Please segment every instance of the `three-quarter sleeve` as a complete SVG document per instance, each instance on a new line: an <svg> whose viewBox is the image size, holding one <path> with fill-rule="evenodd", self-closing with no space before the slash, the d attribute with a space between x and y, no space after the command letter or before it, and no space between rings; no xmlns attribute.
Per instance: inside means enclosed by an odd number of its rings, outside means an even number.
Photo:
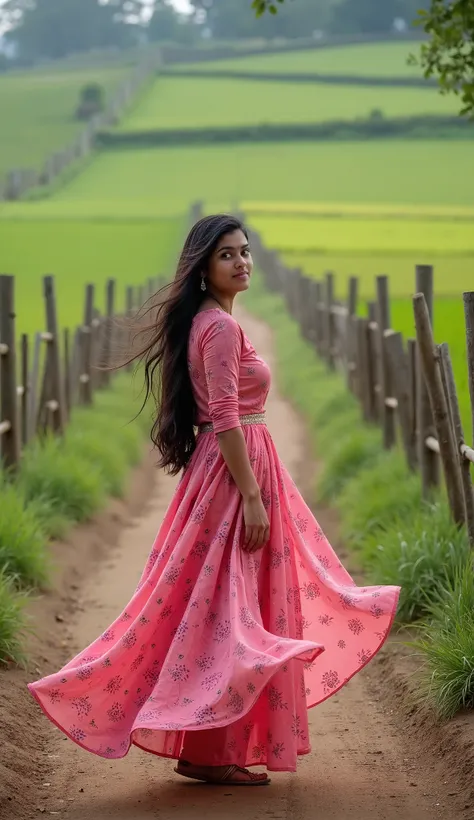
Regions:
<svg viewBox="0 0 474 820"><path fill-rule="evenodd" d="M200 341L208 392L209 415L214 427L215 434L240 426L239 415L239 372L243 338L242 332L237 322L225 313L223 317L214 317L204 330Z"/></svg>

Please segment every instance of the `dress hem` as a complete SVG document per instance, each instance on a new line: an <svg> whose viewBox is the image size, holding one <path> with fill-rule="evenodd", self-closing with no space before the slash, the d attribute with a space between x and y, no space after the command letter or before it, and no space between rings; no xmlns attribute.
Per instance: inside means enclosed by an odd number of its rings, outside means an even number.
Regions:
<svg viewBox="0 0 474 820"><path fill-rule="evenodd" d="M330 691L326 696L312 703L307 704L308 710L323 703L342 689L355 675L359 673L370 663L386 642L389 636L395 619L398 606L401 589L399 587L392 609L389 623L387 627L385 635L366 661L362 664L338 686Z"/></svg>
<svg viewBox="0 0 474 820"><path fill-rule="evenodd" d="M49 711L36 691L33 684L27 684L28 689L46 716L61 732L82 749L104 759L122 759L126 757L133 744L143 751L156 756L170 759L179 760L179 756L153 751L139 744L132 739L134 731L140 731L134 728L130 734L130 741L126 751L119 755L106 755L90 748L80 741L76 739L64 728L56 720ZM326 696L311 703L307 703L307 710L311 709L323 703L342 689L350 680L370 663L388 639L397 611L400 593L400 589L393 604L389 623L384 636L375 650L371 653L370 658L361 665L347 678L341 684L330 691ZM262 693L261 691L246 711L236 716L235 720L221 722L196 729L189 729L185 728L173 730L182 732L197 731L204 729L219 728L230 725L246 715L251 710ZM312 662L324 652L324 646L315 650L312 656ZM300 660L300 654L284 660L285 664L290 660ZM271 771L293 771L293 769L271 769ZM156 731L171 731L165 728L154 727ZM248 765L265 765L256 763ZM139 727L145 729L150 727ZM271 681L274 675L268 680ZM307 754L307 751L300 754ZM278 672L277 668L274 674Z"/></svg>
<svg viewBox="0 0 474 820"><path fill-rule="evenodd" d="M180 759L178 757L161 752L155 752L136 743L133 739L134 732L149 729L146 725L132 729L129 734L129 744L126 750L120 754L106 755L91 748L71 735L52 715L44 703L43 699L35 689L34 684L27 684L27 687L48 719L67 737L82 749L104 759L122 759L126 757L132 745L136 745L141 749L157 756L175 759ZM193 728L176 728L170 729L165 725L161 727L156 725L150 731L175 732L191 732L222 728L231 725L247 715L255 705L264 690L260 690L248 707L232 719L218 721ZM307 649L301 650L296 654L281 661L265 685L267 686L282 666L292 660L296 660L305 663L312 663L318 656L324 652L324 646L315 646L313 641L313 650Z"/></svg>

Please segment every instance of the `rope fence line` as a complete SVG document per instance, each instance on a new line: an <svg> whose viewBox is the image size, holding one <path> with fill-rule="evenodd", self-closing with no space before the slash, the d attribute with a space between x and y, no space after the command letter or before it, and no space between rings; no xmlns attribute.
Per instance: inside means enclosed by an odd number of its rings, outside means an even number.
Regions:
<svg viewBox="0 0 474 820"><path fill-rule="evenodd" d="M364 421L381 426L384 448L390 450L401 440L409 469L420 472L424 499L430 499L433 488L439 487L443 471L452 517L457 524L466 525L471 542L474 546L474 499L470 464L474 464L474 448L467 443L462 426L449 346L436 344L433 335L433 267L425 265L416 265L413 303L416 338L404 339L402 334L391 327L389 280L387 276L376 276L375 298L367 303L367 317L359 315L359 282L357 277L350 277L346 302L335 299L335 275L329 272L320 280L309 278L299 269L288 268L276 252L266 247L258 233L251 231L252 252L268 289L282 295L292 316L298 323L305 339L311 343L330 371L339 371L344 374L348 388L358 399ZM463 293L466 328L467 364L472 416L472 433L474 441L474 292Z"/></svg>
<svg viewBox="0 0 474 820"><path fill-rule="evenodd" d="M0 274L0 465L13 472L18 469L23 448L37 435L44 435L47 431L63 436L74 406L92 406L96 390L107 388L111 382L113 360L117 349L130 350L129 326L125 320L141 309L160 287L161 276L148 279L146 286L127 286L125 296L125 312L118 311L116 305L117 283L113 278L106 282L106 310L103 316L95 306L96 289L93 284L87 284L85 290L83 323L77 326L73 332L69 329L59 330L54 276L43 277L43 294L46 330L35 332L32 346L29 334L23 334L17 339L15 323L15 276Z"/></svg>
<svg viewBox="0 0 474 820"><path fill-rule="evenodd" d="M160 51L150 51L146 57L142 57L133 69L108 98L103 112L95 114L78 133L72 142L62 148L51 153L45 159L41 170L29 167L17 167L10 169L0 181L0 201L17 201L25 197L35 188L41 190L53 184L68 169L76 163L89 157L94 149L98 133L104 128L117 124L148 82L155 76L161 61Z"/></svg>

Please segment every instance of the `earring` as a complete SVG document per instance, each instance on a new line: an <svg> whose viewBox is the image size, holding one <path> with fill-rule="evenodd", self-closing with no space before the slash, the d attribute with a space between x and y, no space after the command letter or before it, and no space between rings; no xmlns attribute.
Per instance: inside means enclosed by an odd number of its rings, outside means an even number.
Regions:
<svg viewBox="0 0 474 820"><path fill-rule="evenodd" d="M202 277L201 280L201 291L206 291L206 285L204 277Z"/></svg>

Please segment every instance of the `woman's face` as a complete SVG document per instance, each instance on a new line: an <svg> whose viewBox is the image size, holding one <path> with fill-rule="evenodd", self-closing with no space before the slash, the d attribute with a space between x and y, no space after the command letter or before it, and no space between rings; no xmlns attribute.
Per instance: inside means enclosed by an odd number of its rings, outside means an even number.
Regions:
<svg viewBox="0 0 474 820"><path fill-rule="evenodd" d="M249 286L253 265L247 238L242 230L236 230L222 236L209 261L208 269L205 278L208 287L213 293L229 296L234 296L238 293L247 290Z"/></svg>

